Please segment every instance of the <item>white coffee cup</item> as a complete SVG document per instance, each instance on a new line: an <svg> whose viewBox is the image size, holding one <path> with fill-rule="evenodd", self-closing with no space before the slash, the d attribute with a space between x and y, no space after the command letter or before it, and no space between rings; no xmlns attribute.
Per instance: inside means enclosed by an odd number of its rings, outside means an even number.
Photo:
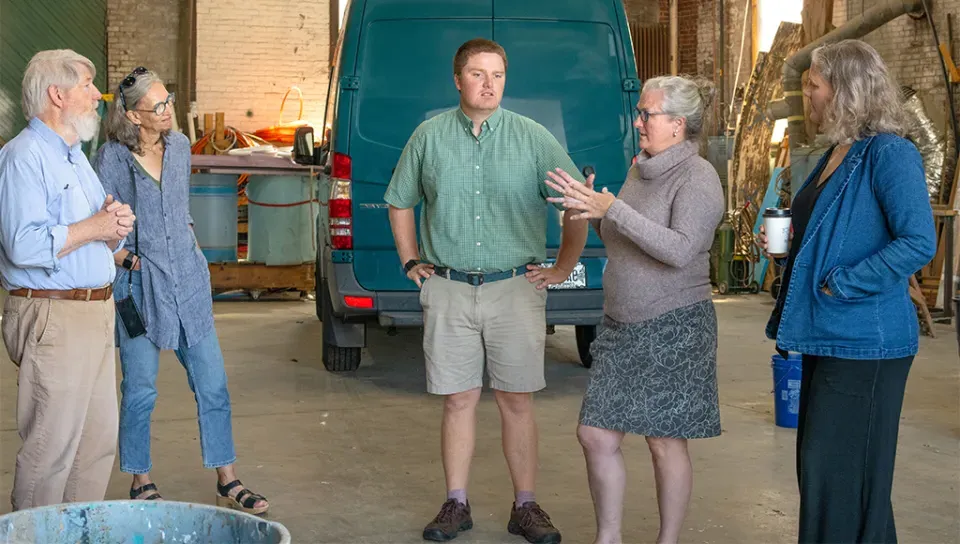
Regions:
<svg viewBox="0 0 960 544"><path fill-rule="evenodd" d="M767 252L772 255L784 255L789 253L789 238L792 219L792 213L790 209L778 208L767 208L763 213L765 234L767 238Z"/></svg>

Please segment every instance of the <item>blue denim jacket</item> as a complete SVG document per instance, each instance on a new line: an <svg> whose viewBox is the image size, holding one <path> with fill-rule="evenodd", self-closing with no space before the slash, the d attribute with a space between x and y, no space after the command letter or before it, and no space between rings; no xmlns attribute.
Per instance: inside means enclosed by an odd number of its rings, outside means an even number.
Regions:
<svg viewBox="0 0 960 544"><path fill-rule="evenodd" d="M890 134L881 134L855 142L817 200L796 257L791 279L787 289L782 290L766 329L767 337L776 340L779 349L803 354L852 359L890 359L915 355L919 346L919 329L915 309L908 292L909 277L931 261L936 251L936 240L932 209L926 189L922 159L916 147L909 140ZM825 153L814 172L818 171L828 157ZM830 287L831 296L822 291L824 286ZM812 173L803 186L813 181Z"/></svg>

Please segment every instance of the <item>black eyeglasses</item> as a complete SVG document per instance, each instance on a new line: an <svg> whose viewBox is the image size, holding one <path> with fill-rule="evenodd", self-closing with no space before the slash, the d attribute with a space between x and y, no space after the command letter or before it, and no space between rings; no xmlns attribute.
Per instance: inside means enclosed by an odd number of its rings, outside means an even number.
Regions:
<svg viewBox="0 0 960 544"><path fill-rule="evenodd" d="M123 91L126 88L132 87L136 82L136 78L148 72L148 69L142 66L136 68L121 81L118 89L121 103L125 110L128 110Z"/></svg>
<svg viewBox="0 0 960 544"><path fill-rule="evenodd" d="M650 116L663 115L668 115L668 112L651 112L645 109L640 109L635 107L635 110L638 116L644 123L648 123Z"/></svg>

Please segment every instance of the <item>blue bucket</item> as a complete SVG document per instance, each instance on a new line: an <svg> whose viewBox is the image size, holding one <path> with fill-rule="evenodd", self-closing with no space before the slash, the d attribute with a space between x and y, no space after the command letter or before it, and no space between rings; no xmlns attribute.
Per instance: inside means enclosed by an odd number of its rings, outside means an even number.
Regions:
<svg viewBox="0 0 960 544"><path fill-rule="evenodd" d="M774 392L775 424L780 427L789 428L797 428L798 422L800 395L802 376L802 354L789 353L787 361L777 354L772 357Z"/></svg>
<svg viewBox="0 0 960 544"><path fill-rule="evenodd" d="M283 525L241 512L208 505L171 501L105 501L99 502L61 504L18 511L0 517L0 544L43 543L128 544L147 544L159 542L237 544L291 544L291 535Z"/></svg>

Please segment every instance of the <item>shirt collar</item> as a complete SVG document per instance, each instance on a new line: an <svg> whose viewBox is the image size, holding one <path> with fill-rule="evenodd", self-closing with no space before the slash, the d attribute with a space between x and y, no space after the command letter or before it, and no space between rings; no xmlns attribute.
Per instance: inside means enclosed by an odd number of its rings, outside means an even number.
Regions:
<svg viewBox="0 0 960 544"><path fill-rule="evenodd" d="M73 146L69 146L61 136L37 117L33 117L29 122L29 127L37 133L44 142L54 147L58 154L73 163L79 162L83 157L81 143L74 144Z"/></svg>
<svg viewBox="0 0 960 544"><path fill-rule="evenodd" d="M488 128L491 132L496 131L502 120L503 116L503 111L501 107L498 107L482 125L486 131ZM466 129L471 130L473 129L473 122L463 111L459 106L457 109L457 116L461 123Z"/></svg>

